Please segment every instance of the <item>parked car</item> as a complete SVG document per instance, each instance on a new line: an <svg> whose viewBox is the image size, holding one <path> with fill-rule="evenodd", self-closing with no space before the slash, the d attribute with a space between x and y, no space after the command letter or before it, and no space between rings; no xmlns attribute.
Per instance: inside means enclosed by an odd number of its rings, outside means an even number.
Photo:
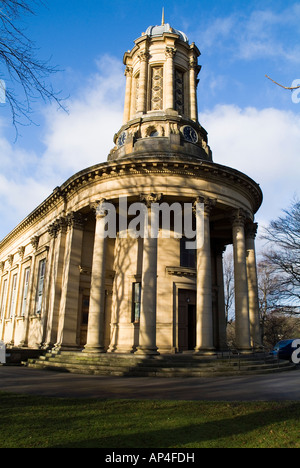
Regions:
<svg viewBox="0 0 300 468"><path fill-rule="evenodd" d="M289 339L287 340L283 340L277 343L273 349L270 353L272 355L279 358L280 359L287 360L291 360L293 352L294 352L296 348L292 346L292 345L295 340L296 339Z"/></svg>

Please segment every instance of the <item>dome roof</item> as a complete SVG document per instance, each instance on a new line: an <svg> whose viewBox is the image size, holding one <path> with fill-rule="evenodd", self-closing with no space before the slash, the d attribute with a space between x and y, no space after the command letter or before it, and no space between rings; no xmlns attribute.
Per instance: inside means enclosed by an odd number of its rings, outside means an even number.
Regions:
<svg viewBox="0 0 300 468"><path fill-rule="evenodd" d="M158 36L162 36L163 34L168 32L170 33L174 33L180 36L180 39L184 42L188 43L189 41L187 36L182 32L171 27L170 24L166 23L158 26L149 26L144 34L150 37Z"/></svg>

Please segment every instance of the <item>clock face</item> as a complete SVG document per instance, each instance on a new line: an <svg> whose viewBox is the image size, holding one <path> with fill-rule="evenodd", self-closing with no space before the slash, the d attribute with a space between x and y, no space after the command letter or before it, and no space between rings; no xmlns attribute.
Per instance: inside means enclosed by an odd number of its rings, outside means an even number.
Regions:
<svg viewBox="0 0 300 468"><path fill-rule="evenodd" d="M196 131L190 126L184 126L183 129L183 135L186 141L188 141L192 143L197 143L198 141L198 136Z"/></svg>
<svg viewBox="0 0 300 468"><path fill-rule="evenodd" d="M124 145L126 138L126 133L125 131L121 133L118 139L117 143L118 147L120 147Z"/></svg>

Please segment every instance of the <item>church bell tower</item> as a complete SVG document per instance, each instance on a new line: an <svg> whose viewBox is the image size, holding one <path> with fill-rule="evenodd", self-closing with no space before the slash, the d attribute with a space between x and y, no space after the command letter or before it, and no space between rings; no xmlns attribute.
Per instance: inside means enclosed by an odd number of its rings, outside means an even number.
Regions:
<svg viewBox="0 0 300 468"><path fill-rule="evenodd" d="M111 152L108 159L113 160L129 157L148 155L153 152L171 156L173 152L188 157L211 161L212 157L210 149L207 143L207 133L198 121L197 96L198 75L201 69L198 60L200 52L195 43L189 44L188 38L184 33L173 28L169 24L164 22L164 15L160 26L150 26L136 41L133 49L125 53L123 61L125 66L126 86L123 125L115 135L114 140L115 146Z"/></svg>

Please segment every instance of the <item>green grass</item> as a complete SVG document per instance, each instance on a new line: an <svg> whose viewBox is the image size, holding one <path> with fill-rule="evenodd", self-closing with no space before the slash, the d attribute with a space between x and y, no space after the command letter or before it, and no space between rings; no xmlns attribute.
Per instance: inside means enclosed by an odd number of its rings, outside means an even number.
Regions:
<svg viewBox="0 0 300 468"><path fill-rule="evenodd" d="M204 448L240 448L300 448L299 438L300 434L300 402L236 402L166 401L98 400L90 399L65 399L15 395L0 392L0 448Z"/></svg>

